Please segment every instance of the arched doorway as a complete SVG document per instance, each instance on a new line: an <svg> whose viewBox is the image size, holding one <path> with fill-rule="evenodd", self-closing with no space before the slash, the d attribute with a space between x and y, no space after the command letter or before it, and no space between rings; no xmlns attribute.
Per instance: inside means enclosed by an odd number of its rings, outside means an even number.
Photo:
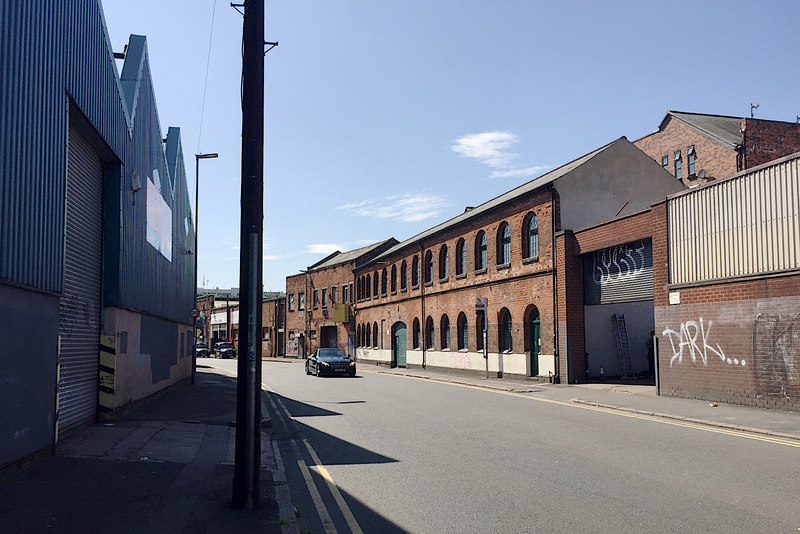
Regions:
<svg viewBox="0 0 800 534"><path fill-rule="evenodd" d="M406 367L407 332L405 323L401 322L397 322L392 327L392 367Z"/></svg>
<svg viewBox="0 0 800 534"><path fill-rule="evenodd" d="M541 328L539 310L534 306L529 306L526 312L525 331L526 329L525 348L529 355L530 363L530 376L539 376L539 355L541 351Z"/></svg>

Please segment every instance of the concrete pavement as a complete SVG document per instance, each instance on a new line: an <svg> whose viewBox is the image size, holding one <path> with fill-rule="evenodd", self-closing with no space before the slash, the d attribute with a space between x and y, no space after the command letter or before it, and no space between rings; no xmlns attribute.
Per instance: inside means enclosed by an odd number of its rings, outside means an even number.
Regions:
<svg viewBox="0 0 800 534"><path fill-rule="evenodd" d="M206 533L217 532L290 533L298 531L279 450L267 431L262 433L262 505L254 511L230 508L235 446L236 378L221 371L205 368L200 364L195 386L181 385L111 423L100 423L83 428L58 443L55 456L33 462L24 468L9 468L0 474L0 532L22 532ZM262 403L262 413L269 413Z"/></svg>

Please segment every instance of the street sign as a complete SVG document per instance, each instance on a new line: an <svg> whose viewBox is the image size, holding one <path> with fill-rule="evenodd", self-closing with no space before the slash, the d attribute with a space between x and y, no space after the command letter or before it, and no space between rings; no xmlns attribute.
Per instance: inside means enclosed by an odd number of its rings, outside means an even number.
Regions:
<svg viewBox="0 0 800 534"><path fill-rule="evenodd" d="M476 297L476 313L485 313L488 303L488 298L486 298Z"/></svg>
<svg viewBox="0 0 800 534"><path fill-rule="evenodd" d="M191 311L191 315L193 318L197 318L200 314L200 313L199 309L195 308L194 307Z"/></svg>

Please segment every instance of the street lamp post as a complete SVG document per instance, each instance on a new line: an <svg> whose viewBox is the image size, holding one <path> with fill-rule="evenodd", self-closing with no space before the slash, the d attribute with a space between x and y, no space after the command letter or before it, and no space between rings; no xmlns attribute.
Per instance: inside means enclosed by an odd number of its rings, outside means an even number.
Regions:
<svg viewBox="0 0 800 534"><path fill-rule="evenodd" d="M218 157L218 153L208 153L206 154L201 153L195 154L196 160L196 181L195 218L194 231L195 235L194 252L194 277L193 281L194 289L194 302L193 307L197 307L197 289L198 267L199 258L198 253L198 235L199 213L199 161L202 159L213 159ZM193 327L194 341L193 345L191 384L195 384L196 370L196 352L197 335L196 318L193 318L194 323Z"/></svg>

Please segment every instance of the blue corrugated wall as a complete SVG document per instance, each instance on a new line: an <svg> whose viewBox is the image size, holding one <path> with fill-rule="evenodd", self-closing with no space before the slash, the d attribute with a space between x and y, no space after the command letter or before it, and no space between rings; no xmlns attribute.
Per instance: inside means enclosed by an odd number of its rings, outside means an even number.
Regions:
<svg viewBox="0 0 800 534"><path fill-rule="evenodd" d="M102 147L105 169L104 304L138 311L177 322L189 323L188 312L193 306L193 256L185 253L193 248L193 224L186 233L184 220L191 218L179 129L171 128L167 140L174 146L169 152L164 144L152 88L145 37L132 36L121 79L117 72L101 8L97 0L72 0L68 2L20 2L0 1L0 281L58 295L62 287L67 127L70 109L77 110L91 126ZM173 246L171 263L146 241L146 179L157 168L163 184L162 195L173 214ZM133 171L140 175L143 189L137 193L130 191Z"/></svg>

